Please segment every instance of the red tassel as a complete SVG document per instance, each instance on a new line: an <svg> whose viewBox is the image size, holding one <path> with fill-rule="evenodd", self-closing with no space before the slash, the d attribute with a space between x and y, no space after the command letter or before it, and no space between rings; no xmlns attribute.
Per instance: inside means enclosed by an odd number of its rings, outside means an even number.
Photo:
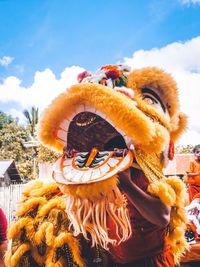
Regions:
<svg viewBox="0 0 200 267"><path fill-rule="evenodd" d="M169 160L173 160L175 151L173 150L175 150L174 147L174 143L171 139L169 145L169 147L168 156Z"/></svg>

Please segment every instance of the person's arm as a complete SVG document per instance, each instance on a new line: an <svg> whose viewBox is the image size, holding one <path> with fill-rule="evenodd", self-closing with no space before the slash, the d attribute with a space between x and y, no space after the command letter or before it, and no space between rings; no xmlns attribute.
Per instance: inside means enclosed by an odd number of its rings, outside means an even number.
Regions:
<svg viewBox="0 0 200 267"><path fill-rule="evenodd" d="M126 194L126 195L129 200L135 207L142 216L151 223L161 227L163 227L167 226L170 220L170 207L167 206L162 203L160 199L152 196L145 192L141 189L131 180L131 176L130 169L127 170L119 174L120 187L125 190Z"/></svg>

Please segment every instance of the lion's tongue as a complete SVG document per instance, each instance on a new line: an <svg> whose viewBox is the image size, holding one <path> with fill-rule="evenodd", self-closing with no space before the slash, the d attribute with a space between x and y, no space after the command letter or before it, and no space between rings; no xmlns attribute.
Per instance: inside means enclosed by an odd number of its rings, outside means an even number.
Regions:
<svg viewBox="0 0 200 267"><path fill-rule="evenodd" d="M55 163L53 167L53 177L56 182L64 184L87 184L96 182L101 181L107 179L131 166L133 161L133 154L130 150L126 150L105 151L101 152L94 148L89 152L81 152L75 153L73 157L67 158L64 156L60 157Z"/></svg>

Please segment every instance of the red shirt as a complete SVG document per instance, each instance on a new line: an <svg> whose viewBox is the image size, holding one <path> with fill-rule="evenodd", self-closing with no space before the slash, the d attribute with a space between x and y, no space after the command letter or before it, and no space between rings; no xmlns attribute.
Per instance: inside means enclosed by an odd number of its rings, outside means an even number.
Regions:
<svg viewBox="0 0 200 267"><path fill-rule="evenodd" d="M146 220L129 201L128 206L129 214L131 222L132 230L132 236L126 241L117 246L110 246L110 252L112 257L114 261L119 264L123 264L132 262L148 257L152 257L164 251L168 247L166 243L165 235L166 229L155 225ZM146 192L149 183L143 172L139 170L134 169L132 173L132 179L136 185ZM110 236L115 239L117 239L115 228L115 225L111 218L108 218L108 224L110 231Z"/></svg>
<svg viewBox="0 0 200 267"><path fill-rule="evenodd" d="M5 215L2 209L0 207L0 243L6 240L7 238L7 220Z"/></svg>

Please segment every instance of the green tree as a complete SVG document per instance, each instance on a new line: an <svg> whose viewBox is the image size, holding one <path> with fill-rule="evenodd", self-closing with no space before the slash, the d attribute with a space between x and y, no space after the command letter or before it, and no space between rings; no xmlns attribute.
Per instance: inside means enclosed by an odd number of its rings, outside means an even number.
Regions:
<svg viewBox="0 0 200 267"><path fill-rule="evenodd" d="M36 126L38 122L38 112L39 112L38 108L33 107L32 106L31 111L28 111L26 108L23 112L23 113L27 120L28 126L30 130L30 133L32 137L35 137L35 132Z"/></svg>
<svg viewBox="0 0 200 267"><path fill-rule="evenodd" d="M11 123L14 122L14 119L10 116L1 111L0 112L0 130L6 125Z"/></svg>
<svg viewBox="0 0 200 267"><path fill-rule="evenodd" d="M34 154L34 150L32 149L25 149L23 145L24 142L29 141L30 137L28 131L23 127L16 124L18 123L12 122L8 124L5 124L3 128L1 129L0 130L0 159L14 159L16 162L16 164L21 175L23 179L29 179L33 178L33 164L32 155Z"/></svg>
<svg viewBox="0 0 200 267"><path fill-rule="evenodd" d="M177 154L190 154L194 152L192 152L194 147L195 146L189 145L184 145L186 146L180 145L178 146L176 146L175 151Z"/></svg>
<svg viewBox="0 0 200 267"><path fill-rule="evenodd" d="M57 152L55 152L46 147L41 144L38 147L38 154L37 161L40 162L53 163L60 155L61 157L61 154Z"/></svg>

